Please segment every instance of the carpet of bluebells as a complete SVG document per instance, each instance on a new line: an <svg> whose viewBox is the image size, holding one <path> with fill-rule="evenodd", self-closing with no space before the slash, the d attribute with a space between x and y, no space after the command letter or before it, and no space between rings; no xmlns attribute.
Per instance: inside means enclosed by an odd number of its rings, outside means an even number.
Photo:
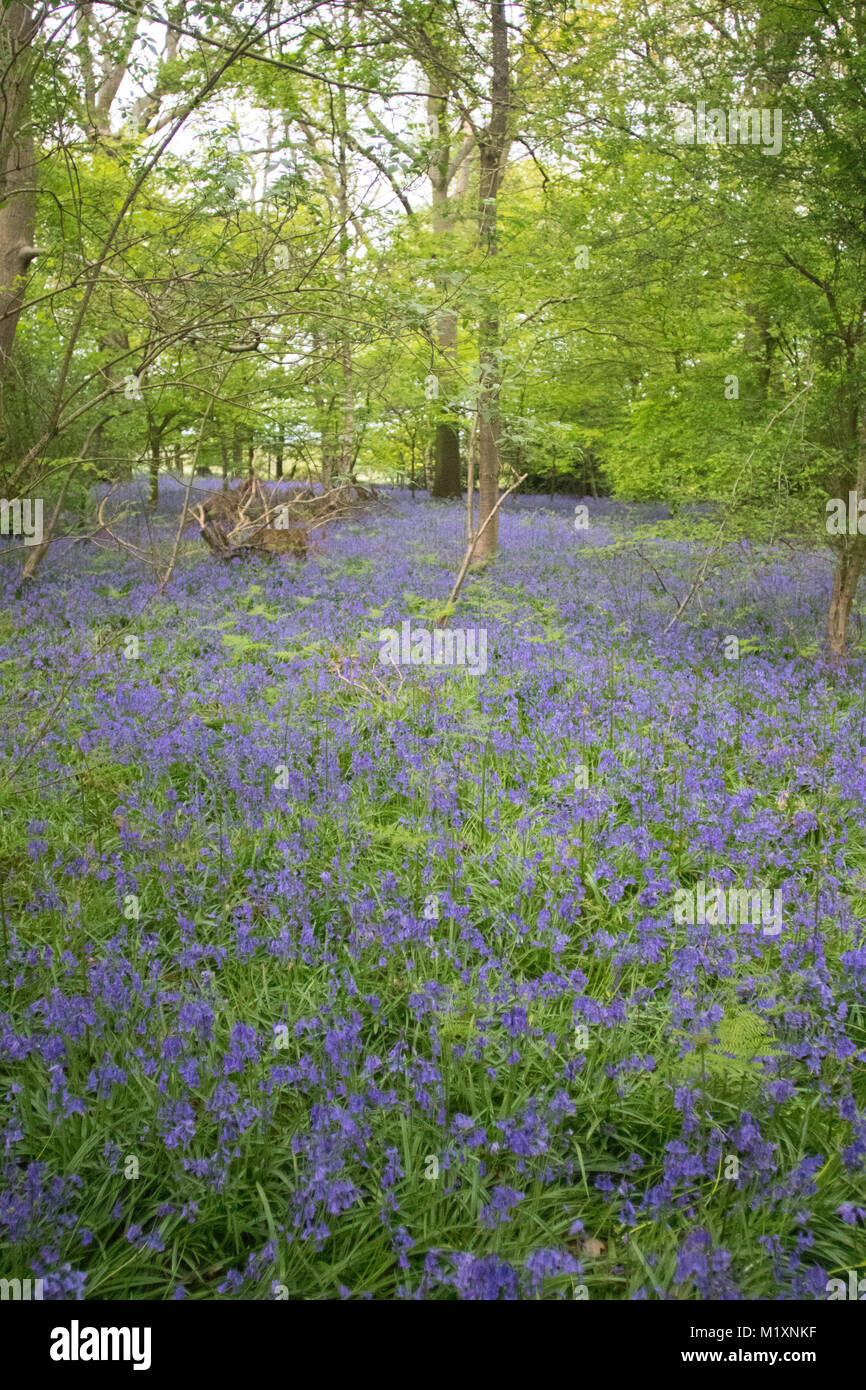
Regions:
<svg viewBox="0 0 866 1390"><path fill-rule="evenodd" d="M679 621L665 631L702 558L701 544L648 510L589 498L590 530L574 530L573 500L509 499L502 510L500 559L467 581L451 625L488 631L488 672L380 665L379 629L436 622L462 555L462 507L399 494L330 532L306 564L287 558L217 564L190 530L165 593L133 553L77 539L56 547L28 589L8 562L0 568L2 992L0 996L0 1275L44 1278L45 1296L60 1299L824 1299L830 1278L866 1272L866 681L859 657L839 676L822 663L820 641L832 574L829 553L735 545L721 552ZM703 881L782 892L784 929L675 921L674 893ZM169 489L156 518L130 504L127 535L169 547L179 494ZM725 657L728 635L740 637L740 660Z"/></svg>

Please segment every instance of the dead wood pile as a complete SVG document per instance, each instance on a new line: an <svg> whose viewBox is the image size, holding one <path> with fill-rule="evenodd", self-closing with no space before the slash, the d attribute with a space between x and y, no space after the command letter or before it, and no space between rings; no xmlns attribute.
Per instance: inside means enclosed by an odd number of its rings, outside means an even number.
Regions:
<svg viewBox="0 0 866 1390"><path fill-rule="evenodd" d="M215 557L223 560L243 555L288 553L303 560L314 545L314 533L325 528L329 523L344 519L378 498L375 488L354 484L342 484L325 492L317 492L308 487L263 484L258 478L249 477L235 487L214 493L190 510L202 537Z"/></svg>

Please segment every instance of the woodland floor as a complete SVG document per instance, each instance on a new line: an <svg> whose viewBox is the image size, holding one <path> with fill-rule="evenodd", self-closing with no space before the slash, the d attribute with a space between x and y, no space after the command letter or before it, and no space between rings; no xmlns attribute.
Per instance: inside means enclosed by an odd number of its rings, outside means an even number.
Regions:
<svg viewBox="0 0 866 1390"><path fill-rule="evenodd" d="M864 1266L866 1115L866 687L861 660L837 677L817 657L831 580L827 553L736 547L726 552L678 623L665 630L693 576L698 547L665 537L659 511L590 500L590 530L573 530L574 499L521 499L502 508L500 559L465 585L451 627L487 631L487 672L379 664L379 630L433 626L461 560L462 507L398 494L383 511L333 529L306 565L287 559L218 565L191 532L165 595L135 559L84 542L58 547L20 599L7 566L0 644L7 779L0 794L4 931L0 1052L5 1178L0 1213L4 1273L44 1276L47 1296L97 1298L827 1298L828 1280ZM781 892L783 927L675 921L675 893L703 882ZM157 519L131 514L126 534L167 542L178 494L169 490ZM740 639L739 661L725 658L727 636Z"/></svg>

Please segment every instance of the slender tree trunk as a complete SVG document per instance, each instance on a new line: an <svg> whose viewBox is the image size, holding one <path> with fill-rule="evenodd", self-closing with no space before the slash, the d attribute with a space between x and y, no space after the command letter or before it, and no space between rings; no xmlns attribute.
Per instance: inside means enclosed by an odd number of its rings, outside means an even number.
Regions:
<svg viewBox="0 0 866 1390"><path fill-rule="evenodd" d="M768 394L771 375L773 350L775 346L775 339L770 336L770 314L766 305L758 303L750 303L745 306L747 318L744 336L744 353L755 365L758 388L762 403L766 402Z"/></svg>
<svg viewBox="0 0 866 1390"><path fill-rule="evenodd" d="M40 565L54 537L55 530L60 516L67 491L78 469L78 463L68 469L63 481L47 526L44 532L42 540L30 553L22 569L22 580L29 580Z"/></svg>
<svg viewBox="0 0 866 1390"><path fill-rule="evenodd" d="M866 564L866 537L858 536L843 547L839 554L828 615L828 640L831 663L837 667L846 663L851 613L860 577Z"/></svg>
<svg viewBox="0 0 866 1390"><path fill-rule="evenodd" d="M475 564L483 564L498 551L499 514L494 512L499 495L500 450L500 323L494 290L490 290L479 327L478 461L479 471L479 526L484 526L488 516L492 518L480 538L475 553ZM497 204L507 150L510 89L510 64L507 23L504 0L490 0L492 73L490 90L491 108L490 120L479 138L480 171L479 180L479 244L490 266L495 259L498 249Z"/></svg>
<svg viewBox="0 0 866 1390"><path fill-rule="evenodd" d="M453 498L461 496L459 431L457 422L441 416L454 393L458 323L456 311L449 307L441 310L436 316L435 331L439 355L435 370L439 385L439 416L434 425L434 477L431 495L438 498ZM455 230L455 211L449 195L451 149L447 131L447 101L434 75L427 101L428 128L439 142L429 173L432 193L432 228L438 246L444 251ZM440 276L438 285L439 293L445 295L446 285Z"/></svg>
<svg viewBox="0 0 866 1390"><path fill-rule="evenodd" d="M471 542L475 529L474 509L475 501L475 464L477 445L477 427L478 419L477 414L470 435L467 450L467 480L465 529L467 545Z"/></svg>
<svg viewBox="0 0 866 1390"><path fill-rule="evenodd" d="M339 461L336 449L333 428L332 409L329 405L322 430L321 463L321 477L323 489L327 491L331 486L334 474L339 471Z"/></svg>
<svg viewBox="0 0 866 1390"><path fill-rule="evenodd" d="M23 278L39 250L33 246L36 204L36 172L33 134L30 125L30 90L37 56L33 44L36 31L30 6L13 1L0 10L0 211L0 385L4 379L23 302L24 287ZM3 403L0 395L0 458L5 452L6 431L3 421Z"/></svg>
<svg viewBox="0 0 866 1390"><path fill-rule="evenodd" d="M99 351L126 353L129 349L128 333L122 329L109 329L99 336ZM113 417L114 413L106 415L94 432L90 446L90 456L98 462L102 456L104 447L103 438L105 428ZM122 387L127 368L121 363L119 367L115 364L104 369L101 375L106 386L112 385ZM114 475L132 479L132 467L124 464Z"/></svg>
<svg viewBox="0 0 866 1390"><path fill-rule="evenodd" d="M435 481L433 447L429 442L425 447L424 452L424 467L426 484L428 491L432 495Z"/></svg>
<svg viewBox="0 0 866 1390"><path fill-rule="evenodd" d="M753 86L753 98L748 104L758 109L772 108L778 104L779 91L790 79L793 54L802 37L795 23L786 35L779 35L773 40L760 26L755 38L758 72L763 74ZM771 319L770 307L765 303L754 301L745 304L744 353L755 365L760 404L765 406L769 394L773 357L778 341L770 335ZM768 51L768 40L774 44L772 53Z"/></svg>
<svg viewBox="0 0 866 1390"><path fill-rule="evenodd" d="M842 537L840 543L827 621L828 644L831 664L842 667L847 659L850 619L860 577L866 564L866 537L860 534ZM856 375L857 360L853 346L849 342L846 355L846 386L842 396L843 428L847 437L847 472L840 481L844 485L840 492L844 498L847 494L847 483L853 479L857 500L866 496L866 420L860 407Z"/></svg>
<svg viewBox="0 0 866 1390"><path fill-rule="evenodd" d="M478 454L478 512L480 525L490 515L498 500L500 462L499 443L500 425L499 402L501 386L499 354L500 338L500 322L496 312L490 312L481 319L479 330ZM484 196L484 190L494 186L494 166L482 147L481 156L482 221L482 240L490 256L496 255L496 214L495 195ZM483 534L475 551L475 564L482 564L498 551L498 512Z"/></svg>
<svg viewBox="0 0 866 1390"><path fill-rule="evenodd" d="M349 172L346 141L347 123L346 89L341 83L336 89L340 123L338 141L338 195L340 226L339 273L342 290L347 296L350 288L350 266L348 257L350 208L349 203ZM343 416L339 444L339 472L350 477L354 466L355 442L355 389L352 345L349 331L346 327L341 334L340 347L343 405ZM348 16L344 28L344 40L349 41Z"/></svg>
<svg viewBox="0 0 866 1390"><path fill-rule="evenodd" d="M226 440L224 435L220 435L219 439L222 462L222 491L228 490L229 464L229 454Z"/></svg>
<svg viewBox="0 0 866 1390"><path fill-rule="evenodd" d="M150 435L149 491L149 504L153 507L158 506L159 496L159 477L161 458L161 431L152 431Z"/></svg>
<svg viewBox="0 0 866 1390"><path fill-rule="evenodd" d="M313 392L320 443L321 469L321 483L324 490L329 490L333 474L338 465L336 456L337 448L334 425L334 397L327 398L320 383L326 369L324 362L319 373L314 380ZM311 335L314 355L318 357L325 351L325 344L320 336L314 329ZM308 482L311 478L309 459L308 461ZM330 353L325 356L330 360Z"/></svg>

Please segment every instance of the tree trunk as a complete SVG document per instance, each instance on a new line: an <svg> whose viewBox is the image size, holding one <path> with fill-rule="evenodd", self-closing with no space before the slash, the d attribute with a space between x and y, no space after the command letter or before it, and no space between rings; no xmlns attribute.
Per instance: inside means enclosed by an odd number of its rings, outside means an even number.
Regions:
<svg viewBox="0 0 866 1390"><path fill-rule="evenodd" d="M228 490L229 464L229 457L227 443L224 435L220 435L220 446L222 461L222 491Z"/></svg>
<svg viewBox="0 0 866 1390"><path fill-rule="evenodd" d="M838 667L843 666L847 659L848 638L851 612L860 577L866 562L866 538L858 535L852 542L843 546L839 554L828 615L828 639L831 663Z"/></svg>
<svg viewBox="0 0 866 1390"><path fill-rule="evenodd" d="M350 265L348 256L350 215L349 196L349 171L346 139L347 123L346 89L344 85L337 84L337 102L339 117L338 156L338 201L340 222L339 277L343 292L348 296L350 289ZM343 476L351 476L354 466L355 444L355 389L352 344L348 328L341 329L340 352L343 418L338 447L339 471ZM349 40L348 19L345 15L343 32L344 42Z"/></svg>
<svg viewBox="0 0 866 1390"><path fill-rule="evenodd" d="M499 513L493 514L499 495L500 455L499 451L500 421L499 405L501 386L500 361L500 323L494 292L490 290L479 327L479 392L478 397L479 527L492 517L476 548L475 564L483 564L498 551ZM507 150L510 89L510 65L507 24L504 0L490 0L492 73L490 91L492 116L479 139L479 244L488 262L493 262L498 250L497 203Z"/></svg>
<svg viewBox="0 0 866 1390"><path fill-rule="evenodd" d="M859 534L859 526L858 533L841 539L837 553L837 562L827 621L827 631L830 659L834 666L841 667L846 663L851 613L860 577L866 563L866 536ZM853 346L848 342L846 354L846 378L840 401L845 461L840 477L836 481L841 496L845 497L852 487L858 501L866 495L866 419L860 405L856 374L857 363Z"/></svg>
<svg viewBox="0 0 866 1390"><path fill-rule="evenodd" d="M499 354L500 326L498 315L491 311L481 320L479 331L478 450L478 517L480 526L492 512L498 499L500 462L499 443L500 425L499 402L501 386ZM482 224L481 238L489 257L496 255L496 194L484 191L495 187L498 160L494 166L489 150L481 149ZM474 563L482 564L498 552L498 512L485 531L476 549Z"/></svg>
<svg viewBox="0 0 866 1390"><path fill-rule="evenodd" d="M770 109L779 104L779 92L790 79L794 54L802 38L798 25L793 23L787 35L777 34L771 40L760 24L755 39L759 78L752 85L753 99L747 104L758 109ZM754 363L760 404L766 404L771 380L774 351L778 340L771 335L771 308L763 302L751 301L745 304L744 353ZM772 43L772 52L768 50L768 42Z"/></svg>
<svg viewBox="0 0 866 1390"><path fill-rule="evenodd" d="M160 462L161 432L151 432L150 441L149 488L149 504L153 507L158 506L159 496L159 482Z"/></svg>
<svg viewBox="0 0 866 1390"><path fill-rule="evenodd" d="M490 317L482 321L480 336L480 380L478 406L478 509L479 525L483 523L492 512L498 499L500 462L499 445L499 401L500 385L498 347L499 339L499 319ZM476 550L475 563L483 563L498 551L498 513L485 532Z"/></svg>
<svg viewBox="0 0 866 1390"><path fill-rule="evenodd" d="M770 313L765 305L758 303L748 303L745 307L747 317L744 338L744 353L755 365L758 388L762 404L766 402L770 384L773 352L776 344L774 338L770 334Z"/></svg>
<svg viewBox="0 0 866 1390"><path fill-rule="evenodd" d="M434 484L434 459L433 446L429 443L425 445L424 454L424 466L426 486L431 495Z"/></svg>
<svg viewBox="0 0 866 1390"><path fill-rule="evenodd" d="M432 193L432 229L438 245L444 248L455 229L455 212L449 196L451 150L447 132L447 102L437 79L433 75L427 102L428 127L441 142L436 151L429 171ZM431 495L437 498L458 498L462 495L460 471L460 451L457 421L439 417L434 426L434 476ZM441 310L436 316L435 329L439 355L435 372L439 382L440 412L445 409L454 393L458 322L456 312L450 307ZM440 276L438 283L439 292L444 295L446 287Z"/></svg>
<svg viewBox="0 0 866 1390"><path fill-rule="evenodd" d="M321 475L322 487L326 492L330 489L334 475L339 471L339 461L333 433L332 409L329 408L322 434L321 457Z"/></svg>
<svg viewBox="0 0 866 1390"><path fill-rule="evenodd" d="M595 457L591 454L589 460L589 479L591 494L594 500L599 499L595 469Z"/></svg>
<svg viewBox="0 0 866 1390"><path fill-rule="evenodd" d="M458 498L462 496L459 440L458 428L453 422L441 420L436 422L433 451L434 469L431 496L439 498Z"/></svg>
<svg viewBox="0 0 866 1390"><path fill-rule="evenodd" d="M36 204L36 174L33 133L30 127L30 89L37 57L33 45L36 30L30 6L13 1L0 10L0 81L2 88L0 107L0 384L4 378L23 302L23 278L38 251L33 245ZM0 449L6 436L0 406Z"/></svg>

